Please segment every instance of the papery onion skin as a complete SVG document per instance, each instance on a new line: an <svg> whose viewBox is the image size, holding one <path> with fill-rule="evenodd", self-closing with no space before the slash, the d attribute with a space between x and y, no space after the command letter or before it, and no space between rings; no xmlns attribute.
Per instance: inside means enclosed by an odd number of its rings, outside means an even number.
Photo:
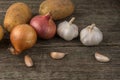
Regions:
<svg viewBox="0 0 120 80"><path fill-rule="evenodd" d="M54 37L56 33L56 26L54 22L50 16L49 14L43 16L41 15L35 16L31 21L30 23L36 31L39 37L43 39L50 39Z"/></svg>
<svg viewBox="0 0 120 80"><path fill-rule="evenodd" d="M15 49L16 55L20 54L22 51L32 47L36 42L37 40L37 36L36 32L30 25L26 24L21 24L23 25L19 25L15 27L12 31L10 35L10 39L12 44Z"/></svg>
<svg viewBox="0 0 120 80"><path fill-rule="evenodd" d="M4 31L1 25L0 26L0 40L2 40L4 35Z"/></svg>

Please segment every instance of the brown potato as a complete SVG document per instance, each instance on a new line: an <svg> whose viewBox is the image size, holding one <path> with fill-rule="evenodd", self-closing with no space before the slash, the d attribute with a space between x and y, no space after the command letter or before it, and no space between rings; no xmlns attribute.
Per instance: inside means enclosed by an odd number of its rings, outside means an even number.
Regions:
<svg viewBox="0 0 120 80"><path fill-rule="evenodd" d="M72 0L46 0L42 2L39 9L39 13L43 15L44 15L50 12L52 16L53 19L56 20L64 18L72 14L74 10L74 6L72 2L70 1Z"/></svg>
<svg viewBox="0 0 120 80"><path fill-rule="evenodd" d="M12 29L16 26L20 24L25 24L26 23L31 19L32 15L31 9L27 6L29 5L25 5L27 4L21 2L17 2L17 3L12 4L8 9L6 13L4 21L4 26L6 30L7 28L7 31L11 32Z"/></svg>

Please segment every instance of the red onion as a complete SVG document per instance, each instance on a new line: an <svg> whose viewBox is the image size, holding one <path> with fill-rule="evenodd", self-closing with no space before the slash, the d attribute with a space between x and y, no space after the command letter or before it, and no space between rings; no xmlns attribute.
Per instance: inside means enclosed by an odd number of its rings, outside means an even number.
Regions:
<svg viewBox="0 0 120 80"><path fill-rule="evenodd" d="M51 14L46 14L48 15L38 15L33 18L32 19L30 23L30 26L31 24L36 31L39 37L43 39L50 39L54 37L56 33L56 26L50 15Z"/></svg>

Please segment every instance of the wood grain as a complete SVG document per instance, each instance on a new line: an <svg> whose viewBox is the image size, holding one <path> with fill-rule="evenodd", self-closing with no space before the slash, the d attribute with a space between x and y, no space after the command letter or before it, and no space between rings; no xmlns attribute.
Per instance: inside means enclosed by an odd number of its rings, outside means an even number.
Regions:
<svg viewBox="0 0 120 80"><path fill-rule="evenodd" d="M75 22L79 27L79 31L88 25L94 23L100 28L104 35L104 39L102 43L100 45L96 46L89 47L85 46L80 42L79 37L73 40L68 42L63 40L57 34L54 39L48 40L43 40L38 38L36 45L32 48L25 51L19 56L15 56L11 55L7 48L11 46L9 38L9 34L7 33L4 38L0 43L0 80L120 80L120 0L72 0L75 5L75 12L70 16L64 19L57 21L55 21L56 23L57 24L64 20L70 20L71 17L75 16L76 18ZM34 16L38 14L39 5L43 0L0 0L0 24L2 25L7 8L13 3L18 1L27 3L31 8ZM53 51L57 51L70 53L64 59L60 60L54 60L50 58L49 53ZM111 61L108 63L101 63L96 61L94 57L94 52L99 52L111 58ZM32 58L35 64L35 66L31 68L27 68L24 63L24 59L23 58L25 54L29 54Z"/></svg>

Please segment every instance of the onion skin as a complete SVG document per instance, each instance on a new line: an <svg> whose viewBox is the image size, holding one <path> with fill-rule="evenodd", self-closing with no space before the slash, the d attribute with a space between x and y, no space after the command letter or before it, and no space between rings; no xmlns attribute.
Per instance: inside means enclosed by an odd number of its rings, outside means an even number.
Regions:
<svg viewBox="0 0 120 80"><path fill-rule="evenodd" d="M22 51L32 47L36 42L37 40L37 36L36 32L31 26L26 24L21 24L23 25L19 25L15 27L12 31L10 35L10 40L12 44L15 49L14 48L14 53L13 54L19 55Z"/></svg>
<svg viewBox="0 0 120 80"><path fill-rule="evenodd" d="M54 22L50 16L49 14L48 14L44 16L40 15L36 16L31 20L30 25L34 26L33 27L36 31L39 37L43 39L50 39L54 37L56 33L56 26Z"/></svg>
<svg viewBox="0 0 120 80"><path fill-rule="evenodd" d="M0 26L0 40L2 40L4 35L4 31L1 25Z"/></svg>

